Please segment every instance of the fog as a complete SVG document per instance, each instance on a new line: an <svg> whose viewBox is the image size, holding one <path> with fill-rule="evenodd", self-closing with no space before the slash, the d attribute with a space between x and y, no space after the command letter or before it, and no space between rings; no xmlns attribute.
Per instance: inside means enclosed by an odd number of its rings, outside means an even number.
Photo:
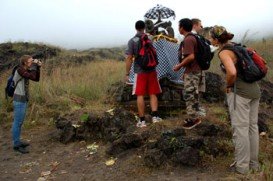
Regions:
<svg viewBox="0 0 273 181"><path fill-rule="evenodd" d="M180 38L178 31L178 21L183 18L197 18L201 19L204 26L222 25L226 27L228 31L235 34L235 40L240 41L248 30L248 38L262 38L273 35L272 31L273 25L273 0L250 0L246 1L232 0L227 1L215 0L198 0L192 1L170 0L142 0L134 1L116 0L112 1L108 0L42 0L0 0L0 43L9 41L13 42L18 41L40 42L58 46L70 49L85 49L95 47L109 47L126 45L128 41L135 33L134 25L137 20L143 20L146 12L151 8L159 4L170 8L175 11L176 17L172 22L176 37Z"/></svg>

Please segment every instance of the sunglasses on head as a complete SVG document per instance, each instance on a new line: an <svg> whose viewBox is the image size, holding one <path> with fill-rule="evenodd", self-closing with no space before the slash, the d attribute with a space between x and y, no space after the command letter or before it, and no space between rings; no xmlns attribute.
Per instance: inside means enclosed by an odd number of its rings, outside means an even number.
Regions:
<svg viewBox="0 0 273 181"><path fill-rule="evenodd" d="M218 30L215 28L214 27L211 31L211 36L214 38L218 38L222 35L226 33L227 33L226 29L222 28L224 29L220 30L218 28Z"/></svg>

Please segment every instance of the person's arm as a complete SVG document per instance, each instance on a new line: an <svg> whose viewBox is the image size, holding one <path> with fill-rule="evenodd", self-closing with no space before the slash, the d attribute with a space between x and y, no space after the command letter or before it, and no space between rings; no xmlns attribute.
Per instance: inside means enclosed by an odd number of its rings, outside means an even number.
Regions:
<svg viewBox="0 0 273 181"><path fill-rule="evenodd" d="M231 54L234 53L229 50L224 50L219 53L219 57L225 68L226 72L226 80L227 92L229 92L232 87L233 87L237 77L237 71L233 60Z"/></svg>
<svg viewBox="0 0 273 181"><path fill-rule="evenodd" d="M131 66L133 62L134 52L134 43L131 39L130 41L129 39L127 48L126 50L126 54L125 52L126 56L125 62L126 64L125 81L127 82L129 81L129 77Z"/></svg>
<svg viewBox="0 0 273 181"><path fill-rule="evenodd" d="M182 62L176 65L175 64L174 71L178 71L179 70L183 67L187 66L188 64L194 61L195 57L195 55L194 54L190 54L182 60Z"/></svg>
<svg viewBox="0 0 273 181"><path fill-rule="evenodd" d="M24 67L19 67L17 71L18 71L18 74L24 78L31 79L29 80L37 81L37 83L40 79L40 66L37 66L37 70L33 70L29 71L23 68Z"/></svg>
<svg viewBox="0 0 273 181"><path fill-rule="evenodd" d="M131 66L133 62L133 56L132 55L128 55L125 61L126 63L126 77L128 77L130 72Z"/></svg>

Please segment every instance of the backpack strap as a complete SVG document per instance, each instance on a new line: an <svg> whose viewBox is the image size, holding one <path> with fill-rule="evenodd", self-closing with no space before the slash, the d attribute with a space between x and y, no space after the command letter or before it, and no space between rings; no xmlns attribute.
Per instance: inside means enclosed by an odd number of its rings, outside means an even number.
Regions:
<svg viewBox="0 0 273 181"><path fill-rule="evenodd" d="M236 44L232 43L234 44L228 44L221 48L218 53L218 57L220 60L220 56L219 55L221 51L225 50L229 50L233 52L236 56L237 58L237 62L235 63L236 65L241 56L238 51L236 47L237 46L240 44ZM222 63L221 62L220 66L222 70L222 71L226 73L224 67ZM239 67L235 66L237 70L237 68Z"/></svg>
<svg viewBox="0 0 273 181"><path fill-rule="evenodd" d="M191 32L189 32L185 37L185 38L189 36L194 36L195 38L195 34L194 34Z"/></svg>
<svg viewBox="0 0 273 181"><path fill-rule="evenodd" d="M142 47L142 40L141 42L142 37L146 35L147 37L147 34L145 33L139 33L134 36L140 39L139 40L137 44L137 50L139 51ZM137 51L137 55L134 56L137 57L139 56Z"/></svg>
<svg viewBox="0 0 273 181"><path fill-rule="evenodd" d="M236 46L232 44L228 44L224 46L218 51L218 58L221 51L222 52L224 50L229 50L234 52L235 54L235 50L234 46Z"/></svg>
<svg viewBox="0 0 273 181"><path fill-rule="evenodd" d="M184 45L184 41L186 37L191 36L195 36L193 37L198 38L194 35L196 34L194 34L191 32L189 33L185 36L183 42L182 40L179 46L178 53L178 60L180 64L182 61L182 51L181 50Z"/></svg>
<svg viewBox="0 0 273 181"><path fill-rule="evenodd" d="M185 38L189 36L193 36L196 40L198 44L198 39L199 39L201 35L195 34L191 32L189 33L185 36Z"/></svg>
<svg viewBox="0 0 273 181"><path fill-rule="evenodd" d="M23 78L22 76L16 83L15 86L15 90L18 84Z"/></svg>
<svg viewBox="0 0 273 181"><path fill-rule="evenodd" d="M234 53L238 59L237 61L238 63L238 60L242 58L241 53L240 55L240 51L243 47L244 48L246 47L242 45L237 43L232 42L231 44L228 44L221 48L218 53L218 58L220 53L220 52L224 50L229 50L233 52L234 52Z"/></svg>

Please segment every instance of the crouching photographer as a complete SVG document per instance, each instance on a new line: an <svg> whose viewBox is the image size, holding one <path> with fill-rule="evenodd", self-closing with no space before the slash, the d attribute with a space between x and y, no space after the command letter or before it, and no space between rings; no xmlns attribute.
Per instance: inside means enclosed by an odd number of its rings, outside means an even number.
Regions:
<svg viewBox="0 0 273 181"><path fill-rule="evenodd" d="M37 83L40 79L40 68L42 64L42 62L36 59L33 59L32 56L28 55L23 55L20 59L20 64L18 68L15 72L13 80L15 83L15 89L13 99L14 112L14 116L12 128L13 148L14 150L24 154L25 153L29 153L29 151L25 148L30 145L29 144L28 142L25 142L20 139L21 132L21 128L25 118L27 107L27 106L29 99L29 80L36 81Z"/></svg>

